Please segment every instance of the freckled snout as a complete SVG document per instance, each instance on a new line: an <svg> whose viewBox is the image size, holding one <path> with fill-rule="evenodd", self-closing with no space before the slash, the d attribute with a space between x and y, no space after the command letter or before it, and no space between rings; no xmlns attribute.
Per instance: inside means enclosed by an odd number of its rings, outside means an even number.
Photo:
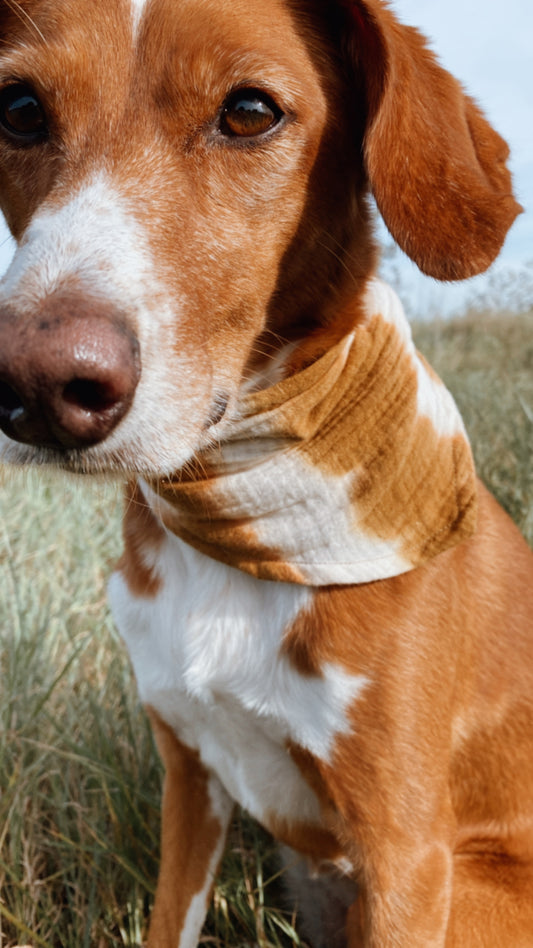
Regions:
<svg viewBox="0 0 533 948"><path fill-rule="evenodd" d="M12 439L31 445L62 450L84 448L104 440L126 414L132 402L141 371L139 344L133 332L126 327L121 319L98 306L94 301L51 295L32 316L20 316L7 306L0 307L0 429Z"/></svg>

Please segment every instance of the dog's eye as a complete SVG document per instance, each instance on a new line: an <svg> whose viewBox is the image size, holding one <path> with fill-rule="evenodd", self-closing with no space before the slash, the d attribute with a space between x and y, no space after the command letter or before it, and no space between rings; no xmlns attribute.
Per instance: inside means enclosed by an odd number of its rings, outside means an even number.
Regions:
<svg viewBox="0 0 533 948"><path fill-rule="evenodd" d="M14 141L21 144L32 144L45 138L48 130L44 111L36 95L30 87L21 83L16 83L7 86L0 91L0 125L3 130Z"/></svg>
<svg viewBox="0 0 533 948"><path fill-rule="evenodd" d="M226 101L221 112L220 127L223 134L230 137L250 138L262 135L278 124L283 114L268 95L258 90L250 89L241 89L231 94Z"/></svg>

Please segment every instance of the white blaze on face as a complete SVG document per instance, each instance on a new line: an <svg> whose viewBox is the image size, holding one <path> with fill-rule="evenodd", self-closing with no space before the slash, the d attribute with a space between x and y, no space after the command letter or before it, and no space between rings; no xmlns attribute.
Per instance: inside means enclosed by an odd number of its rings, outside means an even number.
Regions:
<svg viewBox="0 0 533 948"><path fill-rule="evenodd" d="M45 206L33 219L25 233L0 288L0 300L16 301L17 311L28 311L69 281L83 284L102 300L130 310L145 293L147 280L154 281L148 246L138 224L128 210L116 187L102 171L86 181L63 204Z"/></svg>
<svg viewBox="0 0 533 948"><path fill-rule="evenodd" d="M163 472L179 468L194 450L203 418L203 388L194 355L182 345L175 354L175 341L187 302L174 290L172 296L158 274L148 240L118 187L104 172L96 172L62 203L47 204L37 213L24 234L11 265L0 285L0 302L11 306L20 319L32 319L40 306L56 294L66 293L75 301L76 294L119 319L137 336L140 346L142 370L133 405L125 418L105 441L84 451L88 471L132 470ZM3 460L17 463L28 463L35 459L35 450L0 438ZM183 414L181 398L187 396L188 413Z"/></svg>
<svg viewBox="0 0 533 948"><path fill-rule="evenodd" d="M140 25L144 11L148 4L149 0L131 0L132 9L133 29L134 39L138 34Z"/></svg>

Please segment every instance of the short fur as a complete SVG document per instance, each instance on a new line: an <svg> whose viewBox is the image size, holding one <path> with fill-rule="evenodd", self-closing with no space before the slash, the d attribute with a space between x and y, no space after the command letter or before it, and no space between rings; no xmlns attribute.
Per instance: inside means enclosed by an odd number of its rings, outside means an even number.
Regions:
<svg viewBox="0 0 533 948"><path fill-rule="evenodd" d="M0 289L0 416L2 457L10 462L48 464L76 473L117 475L130 480L124 525L124 554L110 583L113 608L130 652L165 767L161 867L148 943L151 948L195 948L235 799L284 842L288 876L303 913L302 929L316 948L533 948L533 555L507 516L479 484L477 533L400 575L357 585L308 585L296 576L264 581L182 542L160 486L192 477L205 451L226 438L245 392L261 392L313 364L352 331L367 333L366 295L377 264L367 197L371 191L394 238L424 272L441 279L461 279L482 271L494 260L517 213L504 143L461 87L439 64L419 33L400 24L388 4L373 0L0 0L0 90L28 89L43 112L46 133L33 139L16 134L17 103L0 107L0 194L4 212L19 248ZM265 135L233 138L224 131L224 111L236 90L266 93L276 119ZM394 519L372 519L371 528L391 543L411 500L400 496Z"/></svg>

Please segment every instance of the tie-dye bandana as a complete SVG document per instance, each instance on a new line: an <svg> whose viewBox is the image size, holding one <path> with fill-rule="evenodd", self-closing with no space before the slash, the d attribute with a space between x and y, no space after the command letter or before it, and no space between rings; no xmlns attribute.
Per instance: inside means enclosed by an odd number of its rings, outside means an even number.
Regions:
<svg viewBox="0 0 533 948"><path fill-rule="evenodd" d="M413 346L410 329L397 296L386 285L374 279L369 285L365 306L367 318L313 364L269 388L246 395L238 405L238 416L221 443L203 453L190 471L151 485L168 504L161 504L161 515L168 528L199 551L262 579L316 585L361 583L398 575L418 566L474 533L476 520L476 483L471 452L459 412L449 392Z"/></svg>

